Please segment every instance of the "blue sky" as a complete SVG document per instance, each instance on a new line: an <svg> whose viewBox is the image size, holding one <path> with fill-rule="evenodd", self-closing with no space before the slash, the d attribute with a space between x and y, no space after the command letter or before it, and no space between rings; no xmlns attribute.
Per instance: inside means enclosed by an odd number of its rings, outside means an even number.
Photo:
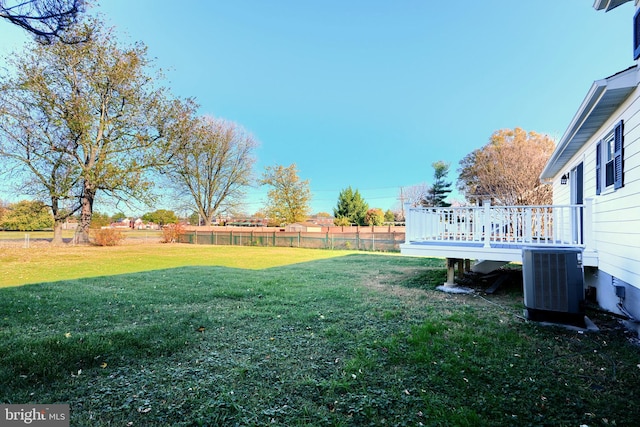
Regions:
<svg viewBox="0 0 640 427"><path fill-rule="evenodd" d="M177 97L195 97L202 107L200 112L231 120L248 129L258 141L256 176L267 166L297 164L301 179L308 179L314 196L311 210L333 212L340 191L348 186L359 190L371 207L397 208L400 188L432 181L434 160L451 162L450 180L456 183L458 163L469 152L486 144L491 134L498 129L519 127L560 138L594 80L604 78L632 65L632 2L607 13L594 11L591 0L464 0L452 1L308 0L193 0L180 2L156 0L105 0L96 8L125 42L143 41L168 78L167 85ZM0 21L1 54L26 38L18 28ZM246 210L251 213L260 209L266 189L251 190Z"/></svg>

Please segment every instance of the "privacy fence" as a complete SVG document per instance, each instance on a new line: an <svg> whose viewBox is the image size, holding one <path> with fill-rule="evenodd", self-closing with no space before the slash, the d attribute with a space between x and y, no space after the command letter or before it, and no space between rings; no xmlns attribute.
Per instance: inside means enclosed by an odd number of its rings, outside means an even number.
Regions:
<svg viewBox="0 0 640 427"><path fill-rule="evenodd" d="M180 236L180 242L203 245L261 246L314 248L321 249L348 249L368 251L399 251L399 245L405 241L405 231L375 231L368 229L359 229L355 231L339 232L264 231L257 231L242 229L230 229L226 230L196 230L188 231Z"/></svg>

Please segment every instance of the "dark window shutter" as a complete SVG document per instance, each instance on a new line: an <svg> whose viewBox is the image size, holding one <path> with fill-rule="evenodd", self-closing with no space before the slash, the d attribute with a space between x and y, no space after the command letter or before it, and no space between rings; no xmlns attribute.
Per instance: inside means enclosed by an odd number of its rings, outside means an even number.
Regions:
<svg viewBox="0 0 640 427"><path fill-rule="evenodd" d="M580 205L584 205L583 184L584 186L583 179L583 163L581 163L576 167L575 172L571 178L573 181L575 178L576 186L576 197L575 204Z"/></svg>
<svg viewBox="0 0 640 427"><path fill-rule="evenodd" d="M596 180L596 195L602 194L601 193L601 173L602 151L602 143L601 141L597 143L596 148L596 174L595 172Z"/></svg>
<svg viewBox="0 0 640 427"><path fill-rule="evenodd" d="M640 9L638 9L634 15L633 26L633 32L634 38L633 36L634 59L638 59L640 56Z"/></svg>
<svg viewBox="0 0 640 427"><path fill-rule="evenodd" d="M614 189L622 188L623 184L623 123L621 120L616 126L614 132Z"/></svg>

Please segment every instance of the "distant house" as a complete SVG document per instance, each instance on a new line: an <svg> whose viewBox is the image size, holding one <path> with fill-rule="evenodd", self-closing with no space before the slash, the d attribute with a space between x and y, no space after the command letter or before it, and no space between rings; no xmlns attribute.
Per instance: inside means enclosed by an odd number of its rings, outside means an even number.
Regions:
<svg viewBox="0 0 640 427"><path fill-rule="evenodd" d="M114 222L112 222L109 226L109 228L118 229L129 229L133 228L133 220L128 218L124 218L118 221Z"/></svg>
<svg viewBox="0 0 640 427"><path fill-rule="evenodd" d="M229 226L252 227L266 227L268 224L268 220L265 218L258 218L253 217L249 218L234 218L228 221L227 221L225 225Z"/></svg>
<svg viewBox="0 0 640 427"><path fill-rule="evenodd" d="M313 215L308 218L306 222L312 223L318 225L326 227L330 227L334 225L334 222L335 218L331 216L323 216Z"/></svg>
<svg viewBox="0 0 640 427"><path fill-rule="evenodd" d="M288 224L284 227L285 231L290 232L322 232L323 227L315 223L307 221L308 222Z"/></svg>
<svg viewBox="0 0 640 427"><path fill-rule="evenodd" d="M145 222L140 218L135 219L131 218L124 218L118 221L110 223L109 225L101 228L109 228L123 230L127 229L148 230L158 230L161 228L159 225L152 222Z"/></svg>
<svg viewBox="0 0 640 427"><path fill-rule="evenodd" d="M640 76L638 64L640 57L640 2L635 1L633 53L634 65L613 75L594 82L557 145L540 178L553 186L553 206L521 206L517 207L491 206L488 201L481 206L438 209L408 208L406 240L401 246L401 253L408 255L484 260L476 265L479 271L484 263L489 269L507 261L522 261L522 247L562 246L581 249L586 286L595 289L599 305L605 309L623 314L634 319L640 319ZM608 11L631 0L595 0L594 9Z"/></svg>
<svg viewBox="0 0 640 427"><path fill-rule="evenodd" d="M140 218L138 218L133 221L133 227L138 230L159 230L161 229L160 225L153 222L145 222Z"/></svg>

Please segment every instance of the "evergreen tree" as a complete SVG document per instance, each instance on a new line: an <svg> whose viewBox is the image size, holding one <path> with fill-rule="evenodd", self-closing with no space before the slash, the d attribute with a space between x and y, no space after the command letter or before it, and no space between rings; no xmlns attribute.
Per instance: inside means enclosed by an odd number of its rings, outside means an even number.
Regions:
<svg viewBox="0 0 640 427"><path fill-rule="evenodd" d="M366 216L369 207L362 197L357 189L354 192L350 186L340 192L337 205L334 209L334 216L336 219L336 225L341 218L346 218L351 224L362 225L367 225Z"/></svg>
<svg viewBox="0 0 640 427"><path fill-rule="evenodd" d="M442 161L437 161L431 164L434 169L434 183L428 191L426 203L423 203L427 206L440 207L448 207L452 205L445 201L452 189L452 182L448 182L445 180L448 173L450 165Z"/></svg>

